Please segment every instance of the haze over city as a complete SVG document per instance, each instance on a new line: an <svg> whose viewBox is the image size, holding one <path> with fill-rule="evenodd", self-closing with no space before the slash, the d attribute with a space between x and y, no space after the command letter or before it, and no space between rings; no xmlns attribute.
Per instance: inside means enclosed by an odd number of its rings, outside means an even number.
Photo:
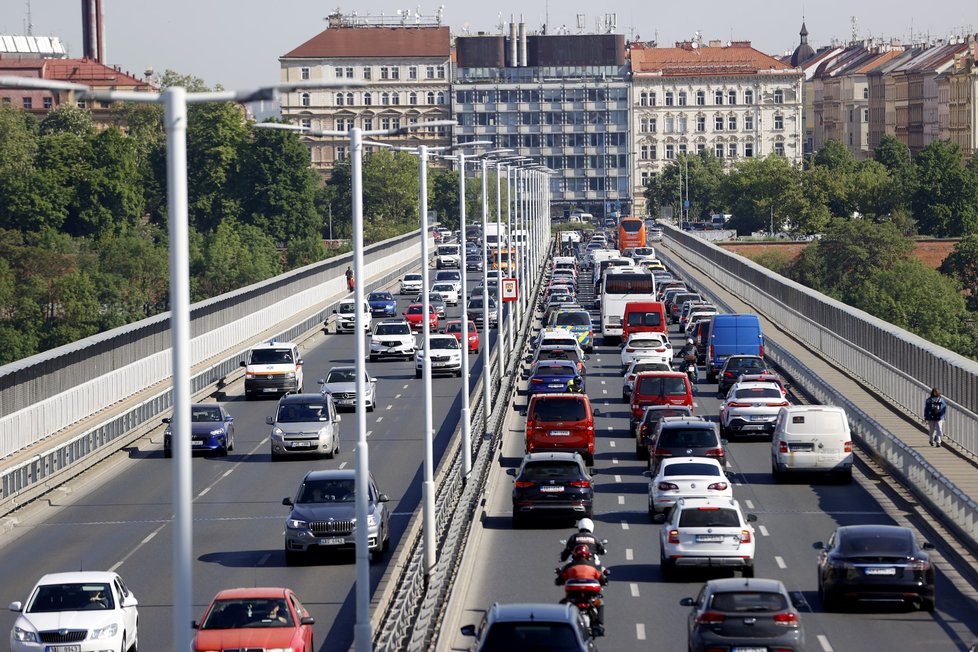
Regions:
<svg viewBox="0 0 978 652"><path fill-rule="evenodd" d="M745 0L735 6L716 0L697 3L695 13L687 3L653 3L625 0L596 6L585 0L477 3L448 0L444 3L414 4L382 0L346 6L302 0L284 0L271 4L254 0L174 0L164 3L104 0L105 62L139 76L150 66L159 74L168 69L203 79L208 84L240 89L279 80L278 58L328 27L324 18L335 11L399 23L399 9L407 24L434 19L442 5L442 21L456 35L500 32L499 24L522 20L531 32L568 33L613 31L625 35L626 40L656 41L663 47L700 35L704 40L750 40L758 50L774 55L792 51L798 43L800 26L804 18L814 48L836 41L873 38L923 41L973 33L978 25L973 2L949 0L936 12L932 6L909 0L867 0L857 4L844 0L825 0L815 3ZM8 0L0 5L0 34L58 35L71 57L82 57L80 0ZM585 28L578 29L579 15Z"/></svg>

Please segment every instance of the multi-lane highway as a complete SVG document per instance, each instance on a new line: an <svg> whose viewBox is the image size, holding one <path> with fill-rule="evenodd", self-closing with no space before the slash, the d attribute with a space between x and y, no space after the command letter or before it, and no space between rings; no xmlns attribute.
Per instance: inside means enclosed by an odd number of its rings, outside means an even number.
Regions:
<svg viewBox="0 0 978 652"><path fill-rule="evenodd" d="M315 638L317 650L347 650L353 642L355 568L352 552L334 559L323 557L303 567L286 567L283 553L284 497L293 495L301 478L310 469L352 467L356 420L352 412L343 412L341 454L334 459L293 459L271 462L265 416L273 414L276 400L245 401L240 380L214 398L224 404L236 421L235 450L226 457L194 457L193 462L194 510L193 610L196 618L219 589L241 586L286 586L294 589L316 619ZM50 494L47 498L10 516L16 525L0 538L0 568L6 602L25 599L34 582L44 573L82 569L117 570L140 600L140 648L148 651L170 649L172 584L172 460L162 457L162 426L128 450ZM376 410L367 416L370 467L380 489L391 497L392 548L398 545L421 496L424 421L422 381L415 379L413 360L367 363L368 373L378 378ZM307 391L315 391L315 383L332 365L353 364L353 335L320 333L302 342ZM455 431L461 407L460 380L451 376L433 378L434 450L436 465ZM370 569L374 587L383 574L390 556ZM15 614L4 610L0 625L5 636L12 626ZM481 356L469 355L473 384L481 369ZM406 308L408 297L398 297L398 314ZM448 307L448 318L459 316L461 307Z"/></svg>
<svg viewBox="0 0 978 652"><path fill-rule="evenodd" d="M807 650L818 652L879 650L963 650L978 638L978 593L941 560L942 542L937 540L939 569L937 610L933 615L890 605L853 608L850 613L825 613L817 597L814 542L825 539L840 525L859 523L894 523L916 527L919 523L901 503L894 503L878 478L860 464L853 485L811 483L808 479L775 485L770 474L770 442L761 439L728 444L729 474L734 482L734 494L747 511L757 515L756 576L781 579L792 592L801 592L809 603L802 620L807 637ZM595 518L597 534L609 540L609 553L602 558L611 571L611 581L605 592L607 637L597 640L599 650L680 650L686 647L686 620L689 608L678 605L681 598L695 595L709 574L691 574L674 583L663 582L659 567L659 525L650 521L647 512L647 479L642 475L646 462L637 461L628 428L628 406L622 402L619 347L598 346L588 363L587 393L601 414L597 419ZM523 454L524 417L514 413L507 424L497 466L489 480L484 509L474 527L462 569L465 581L456 584L438 649L466 649L473 639L459 635L459 626L478 622L491 602L557 602L563 590L552 583L562 540L574 531L570 523L545 524L515 532L511 524L511 478L504 474L506 468L515 467ZM696 385L695 413L716 420L719 407L715 386L702 380ZM525 397L517 396L516 405L525 405ZM674 345L682 346L674 331Z"/></svg>

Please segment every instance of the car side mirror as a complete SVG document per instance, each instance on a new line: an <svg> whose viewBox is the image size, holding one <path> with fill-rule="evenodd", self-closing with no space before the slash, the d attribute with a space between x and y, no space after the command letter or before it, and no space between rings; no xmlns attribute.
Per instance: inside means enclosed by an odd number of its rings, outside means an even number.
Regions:
<svg viewBox="0 0 978 652"><path fill-rule="evenodd" d="M291 498L287 497L282 499L282 504L286 506L292 506L293 502Z"/></svg>
<svg viewBox="0 0 978 652"><path fill-rule="evenodd" d="M642 475L645 477L651 478L652 476L651 471L647 470L642 473Z"/></svg>
<svg viewBox="0 0 978 652"><path fill-rule="evenodd" d="M506 470L506 474L510 476L514 476L515 477L517 473L517 469L513 468L507 468Z"/></svg>
<svg viewBox="0 0 978 652"><path fill-rule="evenodd" d="M165 424L169 424L172 422L172 418L168 417L160 419L162 420L160 421Z"/></svg>
<svg viewBox="0 0 978 652"><path fill-rule="evenodd" d="M820 541L816 541L818 542L813 543L812 548L818 550L822 550L826 549L824 542Z"/></svg>
<svg viewBox="0 0 978 652"><path fill-rule="evenodd" d="M756 514L747 514L745 519L749 522L754 522L758 520L758 518Z"/></svg>
<svg viewBox="0 0 978 652"><path fill-rule="evenodd" d="M380 503L387 502L391 501L388 495L383 493L380 493L377 498L377 502Z"/></svg>
<svg viewBox="0 0 978 652"><path fill-rule="evenodd" d="M461 627L460 631L463 636L469 636L473 637L476 636L475 624L469 624Z"/></svg>
<svg viewBox="0 0 978 652"><path fill-rule="evenodd" d="M239 366L243 367L247 367L247 362L245 361L241 361L239 364Z"/></svg>
<svg viewBox="0 0 978 652"><path fill-rule="evenodd" d="M602 414L600 410L596 408L593 408L592 410L593 416L601 416Z"/></svg>
<svg viewBox="0 0 978 652"><path fill-rule="evenodd" d="M335 423L336 422L340 422L342 421L342 417L340 414L336 414L334 418Z"/></svg>
<svg viewBox="0 0 978 652"><path fill-rule="evenodd" d="M691 597L685 597L680 600L679 604L682 606L692 607L695 606L695 599Z"/></svg>
<svg viewBox="0 0 978 652"><path fill-rule="evenodd" d="M266 424L270 425L274 425L275 421L274 422L274 417L270 416L266 416L265 420Z"/></svg>
<svg viewBox="0 0 978 652"><path fill-rule="evenodd" d="M305 616L300 619L300 625L314 625L315 623L315 618L311 616Z"/></svg>
<svg viewBox="0 0 978 652"><path fill-rule="evenodd" d="M20 601L11 602L8 606L8 609L13 612L21 612L23 607L22 603Z"/></svg>
<svg viewBox="0 0 978 652"><path fill-rule="evenodd" d="M924 550L932 550L936 549L935 545L929 542L923 542L920 547Z"/></svg>
<svg viewBox="0 0 978 652"><path fill-rule="evenodd" d="M371 378L368 378L368 382L372 383L376 383L377 382L377 378L373 377L369 377Z"/></svg>
<svg viewBox="0 0 978 652"><path fill-rule="evenodd" d="M301 357L297 359L296 364L297 366L301 366L304 362L302 358Z"/></svg>
<svg viewBox="0 0 978 652"><path fill-rule="evenodd" d="M227 415L224 420L228 423L232 423L234 419L232 416L228 415Z"/></svg>
<svg viewBox="0 0 978 652"><path fill-rule="evenodd" d="M121 606L125 608L138 606L138 601L134 595L130 594L122 598Z"/></svg>
<svg viewBox="0 0 978 652"><path fill-rule="evenodd" d="M337 314L337 310L335 309L333 310L332 311L333 314Z"/></svg>
<svg viewBox="0 0 978 652"><path fill-rule="evenodd" d="M191 624L192 629L199 629L200 625L195 619Z"/></svg>
<svg viewBox="0 0 978 652"><path fill-rule="evenodd" d="M807 601L803 595L799 592L800 593L792 593L790 597L793 606L797 609L802 610L807 609L809 605Z"/></svg>
<svg viewBox="0 0 978 652"><path fill-rule="evenodd" d="M317 384L321 385L325 385L326 384L326 380L324 379L318 379L317 382Z"/></svg>

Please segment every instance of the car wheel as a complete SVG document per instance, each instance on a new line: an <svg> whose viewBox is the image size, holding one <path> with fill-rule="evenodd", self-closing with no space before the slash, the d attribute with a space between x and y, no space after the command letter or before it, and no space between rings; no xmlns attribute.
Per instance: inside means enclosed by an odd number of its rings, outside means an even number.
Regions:
<svg viewBox="0 0 978 652"><path fill-rule="evenodd" d="M301 553L287 549L285 551L285 560L286 566L291 566L300 565L302 561L302 553Z"/></svg>
<svg viewBox="0 0 978 652"><path fill-rule="evenodd" d="M775 462L772 461L771 471L773 478L776 483L780 483L784 480L783 473L777 466Z"/></svg>
<svg viewBox="0 0 978 652"><path fill-rule="evenodd" d="M377 358L375 355L371 354L369 356L369 361L374 362L376 362Z"/></svg>
<svg viewBox="0 0 978 652"><path fill-rule="evenodd" d="M664 551L660 549L660 570L662 577L665 582L673 582L676 578L676 574L674 562L665 558Z"/></svg>
<svg viewBox="0 0 978 652"><path fill-rule="evenodd" d="M125 632L124 632L122 637L121 644L120 652L128 652L129 648L126 637Z"/></svg>
<svg viewBox="0 0 978 652"><path fill-rule="evenodd" d="M372 401L367 407L367 411L369 412L373 412L375 409L375 401Z"/></svg>
<svg viewBox="0 0 978 652"><path fill-rule="evenodd" d="M924 611L930 613L934 612L936 605L936 600L933 598L922 598L920 601L920 608Z"/></svg>
<svg viewBox="0 0 978 652"><path fill-rule="evenodd" d="M415 378L418 379L422 378L422 371L418 369L416 369L415 372Z"/></svg>
<svg viewBox="0 0 978 652"><path fill-rule="evenodd" d="M282 456L273 452L271 454L271 461L274 462L280 461Z"/></svg>
<svg viewBox="0 0 978 652"><path fill-rule="evenodd" d="M590 453L584 455L584 460L586 464L586 465L590 467L594 465L594 455Z"/></svg>
<svg viewBox="0 0 978 652"><path fill-rule="evenodd" d="M172 451L169 449L164 449L163 454L165 458L172 458Z"/></svg>
<svg viewBox="0 0 978 652"><path fill-rule="evenodd" d="M743 568L741 572L743 578L754 578L754 567L753 562Z"/></svg>
<svg viewBox="0 0 978 652"><path fill-rule="evenodd" d="M624 403L628 403L629 401L628 395L623 391L621 395L622 399L622 400Z"/></svg>
<svg viewBox="0 0 978 652"><path fill-rule="evenodd" d="M228 455L229 449L229 443L230 442L226 441L224 446L223 446L219 449L218 454L221 457L225 457Z"/></svg>
<svg viewBox="0 0 978 652"><path fill-rule="evenodd" d="M834 612L839 610L840 604L839 598L835 594L823 589L821 593L821 598L823 610L827 612Z"/></svg>
<svg viewBox="0 0 978 652"><path fill-rule="evenodd" d="M336 448L336 444L334 440L334 445L325 455L326 459L333 459L335 455Z"/></svg>
<svg viewBox="0 0 978 652"><path fill-rule="evenodd" d="M233 434L232 434L229 439L227 451L233 451L234 449L234 438Z"/></svg>

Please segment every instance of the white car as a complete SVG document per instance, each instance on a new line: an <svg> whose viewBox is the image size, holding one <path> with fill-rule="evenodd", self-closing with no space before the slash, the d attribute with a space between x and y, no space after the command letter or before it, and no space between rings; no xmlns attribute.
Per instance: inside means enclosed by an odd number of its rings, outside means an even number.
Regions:
<svg viewBox="0 0 978 652"><path fill-rule="evenodd" d="M461 376L461 348L458 340L452 334L430 334L428 340L431 358L431 371L432 375L448 373L457 376ZM424 350L420 345L415 353L415 362L416 378L421 378L423 374Z"/></svg>
<svg viewBox="0 0 978 652"><path fill-rule="evenodd" d="M423 278L421 273L408 273L400 280L400 285L399 294L415 294L422 291L423 285Z"/></svg>
<svg viewBox="0 0 978 652"><path fill-rule="evenodd" d="M410 326L406 320L399 319L384 320L375 325L369 344L369 361L375 361L381 358L400 357L409 360L415 355L415 339Z"/></svg>
<svg viewBox="0 0 978 652"><path fill-rule="evenodd" d="M431 293L436 293L440 294L445 303L450 306L457 306L460 300L459 291L454 283L446 282L432 284Z"/></svg>
<svg viewBox="0 0 978 652"><path fill-rule="evenodd" d="M332 312L336 315L335 323L336 333L350 332L354 332L356 315L354 298L344 298L340 302L337 309ZM368 302L363 302L361 314L363 327L364 332L369 332L371 325L371 312Z"/></svg>
<svg viewBox="0 0 978 652"><path fill-rule="evenodd" d="M627 342L623 346L621 352L621 368L623 373L633 361L640 359L645 360L658 360L669 364L673 355L671 342L666 334L655 332L638 332L630 335Z"/></svg>
<svg viewBox="0 0 978 652"><path fill-rule="evenodd" d="M667 512L681 499L698 498L733 498L732 485L725 473L723 466L716 459L701 457L674 457L662 459L655 477L648 470L644 474L650 478L648 489L648 510L651 517Z"/></svg>
<svg viewBox="0 0 978 652"><path fill-rule="evenodd" d="M660 360L649 360L638 358L640 359L633 360L624 373L622 393L623 401L629 402L634 388L634 383L638 373L649 371L672 371L671 365L667 362Z"/></svg>
<svg viewBox="0 0 978 652"><path fill-rule="evenodd" d="M738 570L747 578L754 577L755 536L754 528L750 523L757 520L754 514L744 515L737 500L725 498L692 498L679 500L668 514L660 532L660 569L664 580L672 581L680 569L701 568L721 568Z"/></svg>
<svg viewBox="0 0 978 652"><path fill-rule="evenodd" d="M734 434L769 434L773 433L777 417L781 407L787 407L790 403L784 395L781 386L775 382L737 382L730 389L720 409L720 428L722 436L732 439Z"/></svg>
<svg viewBox="0 0 978 652"><path fill-rule="evenodd" d="M138 601L116 573L104 571L84 571L48 574L41 577L31 592L25 604L18 601L9 604L9 610L18 614L10 636L10 652L53 652L57 651L94 652L105 650L120 651L136 650L138 645Z"/></svg>
<svg viewBox="0 0 978 652"><path fill-rule="evenodd" d="M337 366L331 368L324 379L319 380L321 391L328 394L332 397L334 405L338 408L348 408L355 409L357 400L356 371L356 366ZM376 389L377 379L365 374L364 379L365 394L364 399L365 408L369 411L373 411L376 406Z"/></svg>

